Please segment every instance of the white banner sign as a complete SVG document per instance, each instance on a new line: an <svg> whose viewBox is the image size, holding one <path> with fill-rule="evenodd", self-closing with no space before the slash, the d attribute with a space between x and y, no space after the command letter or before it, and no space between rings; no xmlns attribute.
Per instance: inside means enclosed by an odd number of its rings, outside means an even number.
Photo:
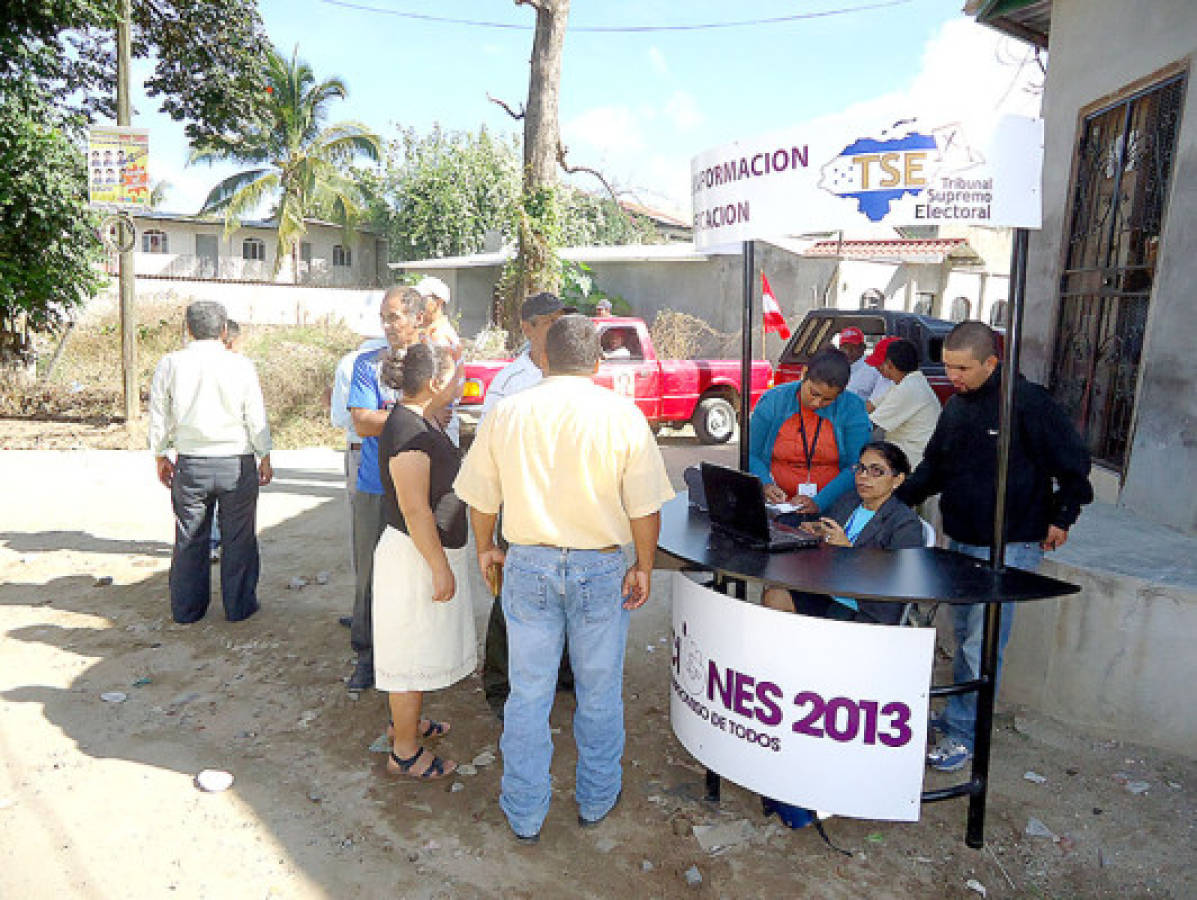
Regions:
<svg viewBox="0 0 1197 900"><path fill-rule="evenodd" d="M929 691L935 631L930 629L848 623L787 614L738 601L702 587L677 572L673 589L673 658L671 670L671 723L675 734L693 757L715 772L751 790L791 804L850 817L905 821L918 821L923 777Z"/></svg>
<svg viewBox="0 0 1197 900"><path fill-rule="evenodd" d="M959 121L910 118L855 126L848 130L801 126L708 150L692 159L692 192L695 246L701 250L754 239L851 228L872 222L895 226L959 224L1035 228L1041 225L1042 120L1004 115L979 143Z"/></svg>

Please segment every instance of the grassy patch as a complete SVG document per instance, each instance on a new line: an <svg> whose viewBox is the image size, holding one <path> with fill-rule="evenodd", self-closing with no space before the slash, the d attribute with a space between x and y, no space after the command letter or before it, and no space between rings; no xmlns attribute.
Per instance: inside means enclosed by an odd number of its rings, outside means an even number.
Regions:
<svg viewBox="0 0 1197 900"><path fill-rule="evenodd" d="M358 346L362 338L339 323L329 326L243 326L240 351L254 362L260 379L275 446L282 449L304 446L342 446L344 434L330 425L326 401L336 365L343 354ZM10 376L0 378L0 415L34 419L69 420L104 426L123 416L120 327L115 314L76 326L48 380L43 375L59 339L51 336L39 341L39 378L32 383ZM137 351L137 378L145 418L152 373L163 355L182 346L183 305L144 305L138 308Z"/></svg>

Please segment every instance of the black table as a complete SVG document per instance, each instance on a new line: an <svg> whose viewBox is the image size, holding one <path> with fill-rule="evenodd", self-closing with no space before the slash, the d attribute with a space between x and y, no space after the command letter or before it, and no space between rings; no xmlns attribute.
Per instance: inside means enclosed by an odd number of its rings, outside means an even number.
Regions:
<svg viewBox="0 0 1197 900"><path fill-rule="evenodd" d="M1048 599L1080 592L1079 586L1050 577L1012 568L993 569L988 563L958 552L934 548L924 548L890 551L822 546L781 553L758 551L711 532L707 515L690 507L684 494L663 505L658 549L692 567L716 574L715 588L744 600L747 581L777 584L802 591L872 600L961 604L988 603L981 659L981 673L975 681L931 687L931 696L945 696L976 691L978 696L972 775L967 783L922 794L924 803L966 795L970 797L966 841L972 847L982 847L996 676L997 645L1001 603ZM708 798L719 799L719 775L707 771Z"/></svg>

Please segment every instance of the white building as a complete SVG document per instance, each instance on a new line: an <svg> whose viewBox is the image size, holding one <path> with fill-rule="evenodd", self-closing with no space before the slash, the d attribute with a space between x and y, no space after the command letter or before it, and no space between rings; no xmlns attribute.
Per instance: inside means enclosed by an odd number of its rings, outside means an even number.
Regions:
<svg viewBox="0 0 1197 900"><path fill-rule="evenodd" d="M136 228L135 269L138 278L272 283L325 287L376 287L387 283L387 240L369 229L359 229L351 233L335 224L315 219L305 219L307 232L291 256L283 260L277 275L273 275L277 242L277 226L271 221L246 221L226 236L222 219L149 211L132 216ZM109 262L109 272L116 273L115 255Z"/></svg>

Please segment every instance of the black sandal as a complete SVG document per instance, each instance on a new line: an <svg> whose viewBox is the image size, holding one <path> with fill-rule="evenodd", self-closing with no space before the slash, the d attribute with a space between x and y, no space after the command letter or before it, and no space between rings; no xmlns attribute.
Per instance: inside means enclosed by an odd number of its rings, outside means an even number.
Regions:
<svg viewBox="0 0 1197 900"><path fill-rule="evenodd" d="M438 739L448 734L451 730L451 724L447 722L442 722L429 718L429 725L424 731L419 732L419 736L424 739ZM393 741L394 737L394 729L393 722L388 721L386 732L386 736L389 741Z"/></svg>
<svg viewBox="0 0 1197 900"><path fill-rule="evenodd" d="M417 775L410 774L411 768L426 751L422 745L412 757L405 759L398 757L392 749L390 753L390 758L399 769L398 774L413 780L429 781L441 779L454 773L457 767L454 762L453 767L446 772L444 760L438 756L434 756L433 760L423 772Z"/></svg>
<svg viewBox="0 0 1197 900"><path fill-rule="evenodd" d="M430 718L428 720L429 724L426 730L421 733L421 737L426 739L443 737L450 732L451 726L449 723L443 723Z"/></svg>

